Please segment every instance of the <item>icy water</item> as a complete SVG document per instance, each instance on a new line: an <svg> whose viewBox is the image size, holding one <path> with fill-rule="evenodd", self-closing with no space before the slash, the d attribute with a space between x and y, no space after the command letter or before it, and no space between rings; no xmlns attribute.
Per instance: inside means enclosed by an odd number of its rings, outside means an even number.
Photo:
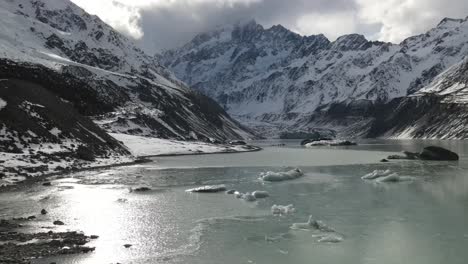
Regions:
<svg viewBox="0 0 468 264"><path fill-rule="evenodd" d="M199 264L230 263L331 263L363 264L368 263L390 264L410 263L415 264L466 263L468 256L468 144L462 141L367 141L358 146L346 147L307 149L300 148L297 141L286 141L284 147L271 146L279 141L256 142L264 147L262 152L155 158L154 162L142 165L73 174L53 181L53 187L31 186L19 192L0 193L0 219L37 214L43 207L51 213L31 223L33 232L50 226L53 220L59 219L66 223L63 229L79 230L101 236L90 244L97 248L94 253L39 260L32 263L195 263ZM403 150L416 151L427 145L440 145L458 152L461 156L460 162L438 162L404 161L379 163L379 159ZM228 188L244 192L258 190L269 191L270 197L253 202L247 202L223 193L211 194L186 193L186 189L209 184L225 184ZM318 242L322 234L310 231L289 229L293 223L306 222L309 214L334 229L343 240L337 243ZM377 169L389 169L402 175L414 177L414 181L395 183L378 183L361 180L361 176ZM282 171L299 166L307 175L288 182L264 183L258 179L259 173L267 171ZM285 205L293 204L297 212L286 216L273 216L270 209L273 204ZM129 187L148 186L153 190L145 193L129 192ZM128 243L134 245L127 249L122 246Z"/></svg>

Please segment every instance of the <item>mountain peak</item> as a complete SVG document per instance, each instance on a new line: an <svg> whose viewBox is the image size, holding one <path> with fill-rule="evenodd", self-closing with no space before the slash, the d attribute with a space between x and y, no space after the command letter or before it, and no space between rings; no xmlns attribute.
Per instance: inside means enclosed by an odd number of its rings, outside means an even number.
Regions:
<svg viewBox="0 0 468 264"><path fill-rule="evenodd" d="M440 23L436 26L438 27L445 26L455 26L460 24L466 21L467 21L468 17L464 19L457 19L451 18L445 17L447 18L442 19Z"/></svg>
<svg viewBox="0 0 468 264"><path fill-rule="evenodd" d="M231 34L233 40L244 41L249 41L256 38L259 34L261 34L264 30L263 26L259 24L254 20L250 20L245 23L241 23L241 22L237 23L234 27Z"/></svg>
<svg viewBox="0 0 468 264"><path fill-rule="evenodd" d="M363 35L357 34L347 34L349 35L344 35L340 37L334 42L333 41L333 46L334 48L342 51L366 49L369 43L370 43Z"/></svg>

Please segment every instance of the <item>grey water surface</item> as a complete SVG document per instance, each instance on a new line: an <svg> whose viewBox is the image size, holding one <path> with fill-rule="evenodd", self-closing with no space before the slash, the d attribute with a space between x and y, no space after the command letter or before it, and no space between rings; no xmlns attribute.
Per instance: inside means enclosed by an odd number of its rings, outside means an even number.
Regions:
<svg viewBox="0 0 468 264"><path fill-rule="evenodd" d="M100 235L89 245L97 247L93 253L36 260L32 263L195 263L199 264L224 263L318 263L377 264L410 263L415 264L466 263L468 256L468 145L465 141L389 140L361 141L359 146L309 149L298 147L298 141L263 141L255 143L263 147L264 151L248 153L154 158L152 163L72 174L52 181L53 187L46 187L39 184L16 191L0 193L0 219L37 214L43 207L50 213L31 223L30 230L37 232L43 230L80 230L89 235ZM428 145L440 145L458 152L462 159L458 162L400 161L380 164L379 159L403 150L417 151ZM190 188L224 183L228 188L246 192L258 190L269 191L270 197L252 202L243 201L225 193L199 194L184 192ZM323 235L312 231L290 229L293 223L306 222L309 214L335 230L334 234L344 239L337 243L325 243L317 241ZM389 169L403 176L411 176L414 180L398 183L381 183L361 180L362 176L377 169ZM259 173L267 171L284 171L296 167L304 171L306 176L291 181L266 183L259 180ZM293 204L297 212L284 216L273 216L270 209L273 204L284 205ZM139 193L128 189L147 185L152 191ZM54 227L51 222L58 219L66 223L64 227ZM133 244L129 249L123 244Z"/></svg>

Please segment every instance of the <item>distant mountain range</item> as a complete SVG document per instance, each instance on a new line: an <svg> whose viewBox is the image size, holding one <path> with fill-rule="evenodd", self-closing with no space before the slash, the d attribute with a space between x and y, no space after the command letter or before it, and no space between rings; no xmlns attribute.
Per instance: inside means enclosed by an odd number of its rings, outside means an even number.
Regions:
<svg viewBox="0 0 468 264"><path fill-rule="evenodd" d="M303 132L321 130L332 130L342 137L458 138L468 137L467 122L458 116L465 115L466 109L467 74L465 57L468 53L468 19L445 19L426 33L409 38L398 44L368 41L364 36L353 34L340 37L335 41L330 41L324 35L300 36L279 25L266 29L254 21L221 28L199 35L180 48L164 52L159 59L180 78L192 87L213 98L225 108L230 115L264 135L274 137L286 131Z"/></svg>

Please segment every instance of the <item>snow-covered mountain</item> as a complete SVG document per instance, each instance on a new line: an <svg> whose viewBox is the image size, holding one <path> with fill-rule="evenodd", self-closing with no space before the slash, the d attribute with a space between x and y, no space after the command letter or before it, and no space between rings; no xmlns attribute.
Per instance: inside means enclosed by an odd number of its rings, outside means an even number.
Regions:
<svg viewBox="0 0 468 264"><path fill-rule="evenodd" d="M0 58L12 68L3 70L1 78L17 78L42 83L53 81L43 71L50 69L69 80L70 88L56 91L60 96L69 101L84 115L92 116L99 125L107 131L168 138L206 140L210 138L219 140L252 136L234 121L211 99L190 89L155 59L136 47L133 42L106 24L97 17L90 15L68 0L1 0L0 5ZM20 70L33 67L36 71ZM46 68L38 68L33 65L42 65Z"/></svg>
<svg viewBox="0 0 468 264"><path fill-rule="evenodd" d="M280 26L265 29L254 21L221 28L211 32L200 34L183 47L163 53L161 57L164 62L178 77L193 87L214 98L232 115L253 128L273 136L282 131L307 131L318 128L330 128L349 136L369 136L369 126L376 121L375 117L366 111L380 107L391 107L390 103L398 101L419 91L434 91L428 87L436 77L450 67L460 62L468 53L468 19L447 19L426 33L409 38L398 44L368 41L364 36L355 34L343 36L332 42L322 35L300 36ZM457 90L453 87L447 91Z"/></svg>

